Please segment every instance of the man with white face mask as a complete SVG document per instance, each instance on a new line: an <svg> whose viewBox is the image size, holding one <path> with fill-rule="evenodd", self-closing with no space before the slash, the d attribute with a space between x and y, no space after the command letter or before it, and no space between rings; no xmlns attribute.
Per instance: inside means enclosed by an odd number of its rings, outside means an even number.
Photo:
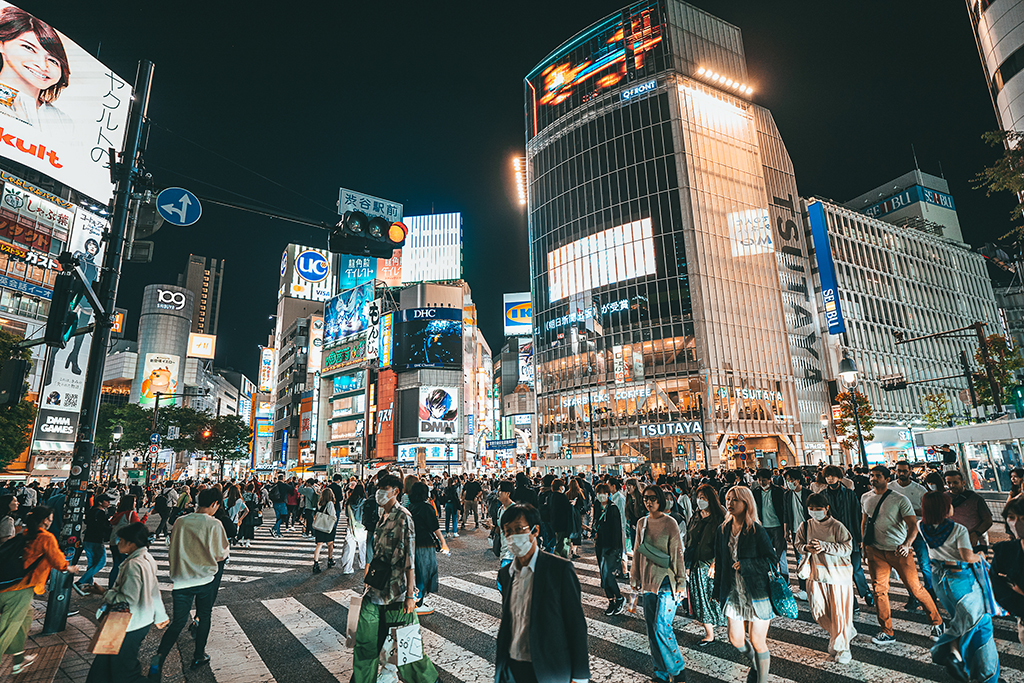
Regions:
<svg viewBox="0 0 1024 683"><path fill-rule="evenodd" d="M402 491L402 481L394 474L383 472L378 477L375 496L379 517L373 536L373 557L365 578L367 585L360 609L353 653L353 683L374 683L377 679L379 655L382 643L378 637L381 620L385 620L388 627L417 624L415 585L415 529L410 512L397 501ZM408 683L436 683L439 673L424 652L423 659L398 667L400 679Z"/></svg>
<svg viewBox="0 0 1024 683"><path fill-rule="evenodd" d="M515 556L514 562L500 569L498 578L502 596L502 615L497 638L495 683L588 683L590 677L586 619L582 610L580 586L571 562L540 550L537 541L540 531L540 514L532 505L516 504L503 514L500 521L509 547Z"/></svg>

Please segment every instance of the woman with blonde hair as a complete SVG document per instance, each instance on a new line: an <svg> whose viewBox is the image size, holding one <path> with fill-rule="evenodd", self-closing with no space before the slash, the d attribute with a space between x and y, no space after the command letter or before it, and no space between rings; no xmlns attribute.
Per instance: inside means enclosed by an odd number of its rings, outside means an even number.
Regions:
<svg viewBox="0 0 1024 683"><path fill-rule="evenodd" d="M777 560L770 537L758 521L756 501L747 486L735 486L729 490L725 497L727 517L717 533L716 542L713 598L722 605L727 622L730 643L744 654L752 663L752 669L746 680L767 683L771 657L766 642L767 631L774 613L770 599L769 582L773 567L777 568Z"/></svg>

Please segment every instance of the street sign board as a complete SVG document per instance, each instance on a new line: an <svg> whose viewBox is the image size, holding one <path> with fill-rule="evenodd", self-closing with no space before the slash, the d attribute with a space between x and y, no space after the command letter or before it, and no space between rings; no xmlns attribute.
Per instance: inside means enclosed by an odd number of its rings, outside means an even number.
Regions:
<svg viewBox="0 0 1024 683"><path fill-rule="evenodd" d="M172 425L168 427L167 438L170 440L177 440L180 435L180 429L177 425Z"/></svg>
<svg viewBox="0 0 1024 683"><path fill-rule="evenodd" d="M159 444L160 442L160 434L156 433L152 433L154 434L151 434L150 440L152 444Z"/></svg>
<svg viewBox="0 0 1024 683"><path fill-rule="evenodd" d="M183 188L173 187L162 190L158 195L156 201L157 212L167 222L177 226L184 227L196 223L201 217L202 209L198 198L189 191Z"/></svg>
<svg viewBox="0 0 1024 683"><path fill-rule="evenodd" d="M155 444L154 444L149 447L149 452L151 455L155 455L159 453L159 446Z"/></svg>

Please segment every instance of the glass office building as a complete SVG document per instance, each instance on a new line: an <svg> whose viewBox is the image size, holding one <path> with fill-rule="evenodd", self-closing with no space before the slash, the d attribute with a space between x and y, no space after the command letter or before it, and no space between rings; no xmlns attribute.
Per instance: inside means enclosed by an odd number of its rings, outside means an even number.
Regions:
<svg viewBox="0 0 1024 683"><path fill-rule="evenodd" d="M819 420L827 405L827 389L821 373L821 335L814 309L810 266L791 161L769 112L753 103L739 29L679 0L636 3L590 26L554 50L525 78L529 225L540 452L549 467L568 457L597 455L598 464L651 462L657 468L713 465L793 465L821 440Z"/></svg>

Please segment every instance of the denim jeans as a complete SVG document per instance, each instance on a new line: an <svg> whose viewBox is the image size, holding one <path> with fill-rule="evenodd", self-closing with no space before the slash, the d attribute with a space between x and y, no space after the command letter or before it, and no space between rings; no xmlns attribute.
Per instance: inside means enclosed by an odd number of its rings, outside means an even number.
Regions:
<svg viewBox="0 0 1024 683"><path fill-rule="evenodd" d="M912 545L917 561L917 566L921 570L922 578L922 582L926 590L930 593L933 591L933 580L927 543L925 541L922 534L918 533Z"/></svg>
<svg viewBox="0 0 1024 683"><path fill-rule="evenodd" d="M84 542L84 550L87 557L87 570L77 582L81 585L88 585L92 583L93 578L97 572L105 566L106 560L106 547L104 543L100 542Z"/></svg>
<svg viewBox="0 0 1024 683"><path fill-rule="evenodd" d="M621 592L614 576L615 571L621 568L621 563L622 549L617 548L603 548L597 558L599 563L601 582L601 586L605 593L606 597L612 600L618 600L622 598Z"/></svg>
<svg viewBox="0 0 1024 683"><path fill-rule="evenodd" d="M963 662L971 680L983 683L994 683L999 680L1000 666L991 617L985 610L983 591L969 563L960 562L954 567L937 562L933 567L935 579L934 588L939 600L952 618L946 625L946 630L932 648L932 653L939 652L952 646L953 641L957 641Z"/></svg>
<svg viewBox="0 0 1024 683"><path fill-rule="evenodd" d="M276 521L273 530L273 534L281 534L281 525L285 520L289 513L287 505L284 503L274 503L273 505L276 517Z"/></svg>
<svg viewBox="0 0 1024 683"><path fill-rule="evenodd" d="M161 639L157 652L165 659L176 643L178 637L189 621L191 608L194 600L196 608L196 616L198 623L195 640L194 659L204 655L210 631L212 609L215 596L215 581L206 584L172 591L172 619Z"/></svg>
<svg viewBox="0 0 1024 683"><path fill-rule="evenodd" d="M851 552L851 561L853 569L853 580L858 593L865 600L871 596L872 594L865 575L862 558L862 550L858 549Z"/></svg>
<svg viewBox="0 0 1024 683"><path fill-rule="evenodd" d="M673 619L676 612L677 604L671 590L667 576L663 581L658 593L644 592L642 603L653 663L655 678L662 681L668 681L682 672L686 666L673 629Z"/></svg>
<svg viewBox="0 0 1024 683"><path fill-rule="evenodd" d="M111 545L110 549L112 556L112 564L110 572L108 576L108 589L114 586L118 576L120 566L126 556L118 551L115 545Z"/></svg>
<svg viewBox="0 0 1024 683"><path fill-rule="evenodd" d="M447 504L445 507L446 516L445 525L445 532L455 534L458 530L459 505Z"/></svg>

